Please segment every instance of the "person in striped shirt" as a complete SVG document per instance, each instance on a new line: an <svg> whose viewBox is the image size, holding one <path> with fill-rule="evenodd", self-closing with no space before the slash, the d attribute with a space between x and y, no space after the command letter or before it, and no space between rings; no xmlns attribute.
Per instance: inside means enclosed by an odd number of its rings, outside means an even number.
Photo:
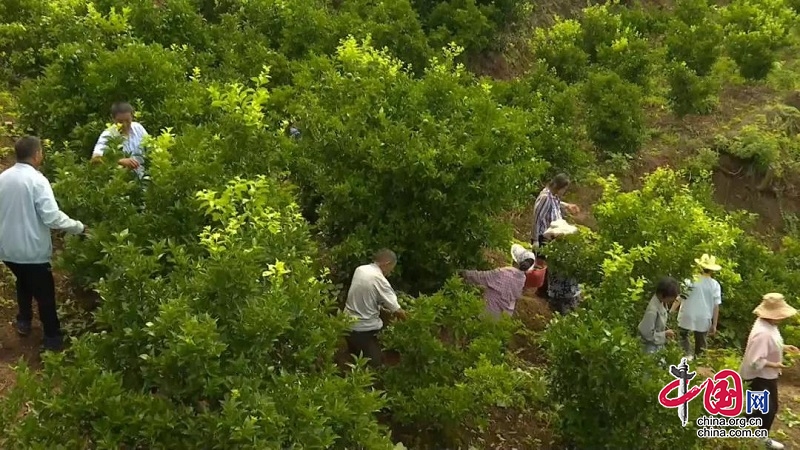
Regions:
<svg viewBox="0 0 800 450"><path fill-rule="evenodd" d="M132 106L126 102L113 103L111 110L114 125L101 134L94 148L92 156L92 163L100 163L111 140L122 137L122 150L125 157L118 161L119 165L134 171L140 179L144 176L144 148L142 144L148 133L141 124L133 120L134 110Z"/></svg>
<svg viewBox="0 0 800 450"><path fill-rule="evenodd" d="M578 206L570 203L562 202L561 198L566 192L570 184L570 178L565 174L562 173L555 176L540 193L535 202L534 207L534 211L533 226L531 238L531 244L536 248L545 244L547 240L544 235L545 231L549 228L552 222L563 219L562 212L567 212L571 214L577 214L580 210Z"/></svg>

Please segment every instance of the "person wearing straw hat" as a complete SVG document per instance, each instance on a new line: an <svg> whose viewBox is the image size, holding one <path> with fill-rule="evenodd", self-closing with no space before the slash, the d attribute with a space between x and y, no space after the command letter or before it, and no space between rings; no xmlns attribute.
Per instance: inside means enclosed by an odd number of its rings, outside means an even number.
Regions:
<svg viewBox="0 0 800 450"><path fill-rule="evenodd" d="M581 293L579 283L573 279L562 275L558 273L554 273L548 268L545 285L546 293L546 297L552 310L562 314L566 314L573 310L580 303ZM544 233L545 239L549 241L576 233L578 229L574 226L561 219L552 222L550 226Z"/></svg>
<svg viewBox="0 0 800 450"><path fill-rule="evenodd" d="M689 361L698 356L705 350L707 336L713 336L717 330L719 310L722 300L721 286L714 277L715 273L721 270L721 266L717 262L715 257L704 253L701 258L695 259L695 263L701 268L702 272L694 281L687 281L689 292L685 299L674 304L673 311L679 306L678 320L680 339L680 343ZM690 333L694 334L694 350L693 355L689 337Z"/></svg>
<svg viewBox="0 0 800 450"><path fill-rule="evenodd" d="M522 296L526 280L526 272L534 266L536 258L535 254L516 244L512 248L512 256L514 260L514 266L485 271L468 270L460 272L460 276L468 283L480 286L483 290L483 294L488 312L494 317L499 318L503 313L513 315L517 300Z"/></svg>
<svg viewBox="0 0 800 450"><path fill-rule="evenodd" d="M793 316L797 313L796 309L786 303L783 295L779 293L768 293L762 297L762 302L752 311L757 317L749 335L740 370L740 375L745 382L749 384L749 391L768 392L768 412L754 410L747 417L761 417L761 429L770 430L778 410L778 379L781 374L781 369L786 367L783 363L783 352L800 353L797 347L784 344L778 325L783 320ZM784 445L770 438L765 438L764 443L768 449L783 449Z"/></svg>

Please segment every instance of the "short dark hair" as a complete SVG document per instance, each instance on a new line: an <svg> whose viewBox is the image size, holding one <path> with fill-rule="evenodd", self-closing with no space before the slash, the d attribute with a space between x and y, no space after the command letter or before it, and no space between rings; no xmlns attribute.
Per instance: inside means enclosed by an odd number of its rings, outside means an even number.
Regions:
<svg viewBox="0 0 800 450"><path fill-rule="evenodd" d="M384 248L375 253L373 257L373 262L380 263L396 263L397 257L395 253L391 250Z"/></svg>
<svg viewBox="0 0 800 450"><path fill-rule="evenodd" d="M111 114L113 118L120 114L129 113L133 114L134 109L130 103L126 102L115 102L111 108Z"/></svg>
<svg viewBox="0 0 800 450"><path fill-rule="evenodd" d="M656 294L660 299L667 298L672 298L677 297L680 293L680 287L678 282L674 279L670 277L662 277L658 282L656 286Z"/></svg>
<svg viewBox="0 0 800 450"><path fill-rule="evenodd" d="M524 272L527 272L529 269L535 265L535 261L532 259L526 259L519 263L519 269Z"/></svg>
<svg viewBox="0 0 800 450"><path fill-rule="evenodd" d="M17 161L27 161L34 157L42 148L41 141L37 136L27 136L18 140L15 144L15 156Z"/></svg>
<svg viewBox="0 0 800 450"><path fill-rule="evenodd" d="M570 185L570 179L565 173L561 173L552 178L548 186L552 189L558 190L566 187Z"/></svg>

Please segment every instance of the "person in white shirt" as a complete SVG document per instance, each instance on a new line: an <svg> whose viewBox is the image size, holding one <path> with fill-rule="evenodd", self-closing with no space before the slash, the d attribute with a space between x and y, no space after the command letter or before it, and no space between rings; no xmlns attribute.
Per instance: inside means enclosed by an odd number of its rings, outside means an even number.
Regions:
<svg viewBox="0 0 800 450"><path fill-rule="evenodd" d="M783 355L784 351L797 354L800 350L792 345L785 345L778 327L781 321L795 315L798 311L786 303L783 295L778 293L770 293L763 296L761 304L752 311L757 317L749 335L740 370L740 375L745 382L749 384L749 391L768 392L767 403L768 407L767 411L759 410L753 410L747 417L761 417L761 429L770 430L778 410L778 379L781 374L781 369L786 367L783 363ZM784 448L783 444L767 437L764 441L767 448L780 450Z"/></svg>
<svg viewBox="0 0 800 450"><path fill-rule="evenodd" d="M673 330L667 328L668 316L668 309L680 294L680 287L677 281L670 277L663 277L658 283L656 287L655 294L649 302L644 315L638 326L638 330L644 345L645 352L649 354L658 352L664 348L668 339L674 338L675 334Z"/></svg>
<svg viewBox="0 0 800 450"><path fill-rule="evenodd" d="M382 364L382 352L377 336L383 325L379 311L383 307L400 319L406 319L406 314L399 305L396 294L386 278L396 266L397 256L392 250L382 249L373 256L373 263L361 266L356 269L348 293L344 313L356 319L347 338L348 347L351 354L357 355L361 354L370 359L369 364L374 368L379 368Z"/></svg>
<svg viewBox="0 0 800 450"><path fill-rule="evenodd" d="M119 165L134 171L140 179L144 176L144 153L143 142L148 133L140 123L133 121L134 109L129 103L121 102L112 104L111 112L114 125L108 129L102 132L94 148L92 156L92 163L100 163L110 141L122 137L122 151L125 157L117 161Z"/></svg>
<svg viewBox="0 0 800 450"><path fill-rule="evenodd" d="M715 273L722 269L717 263L715 257L705 254L699 259L695 259L695 263L702 269L702 273L694 281L688 280L689 290L686 299L675 303L672 310L680 306L680 311L678 315L678 321L681 346L686 354L688 361L700 355L706 347L706 336L713 336L716 332L718 323L719 307L722 301L721 287L718 281L713 278ZM690 332L693 332L695 340L694 355L692 355L689 337Z"/></svg>
<svg viewBox="0 0 800 450"><path fill-rule="evenodd" d="M38 137L24 137L15 143L16 164L0 174L0 258L15 276L18 307L16 326L18 334L25 336L31 332L32 312L32 299L36 299L44 334L44 349L59 351L63 342L55 298L55 287L51 266L52 250L51 229L62 230L72 234L86 233L86 227L80 222L72 219L60 210L49 182L38 170L44 158L41 143Z"/></svg>

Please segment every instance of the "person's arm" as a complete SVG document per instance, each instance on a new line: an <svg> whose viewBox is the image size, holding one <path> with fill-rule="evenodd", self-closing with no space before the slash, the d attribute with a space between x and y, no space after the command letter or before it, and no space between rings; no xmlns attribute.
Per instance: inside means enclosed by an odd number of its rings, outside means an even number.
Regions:
<svg viewBox="0 0 800 450"><path fill-rule="evenodd" d="M667 338L666 331L658 332L655 329L657 317L657 312L651 308L648 308L642 320L639 325L639 332L642 337L649 342L652 342L657 345L665 345Z"/></svg>
<svg viewBox="0 0 800 450"><path fill-rule="evenodd" d="M717 282L714 291L714 300L715 304L713 312L713 317L711 329L712 335L716 333L718 323L719 309L722 301L721 294L721 288Z"/></svg>
<svg viewBox="0 0 800 450"><path fill-rule="evenodd" d="M564 202L563 201L559 203L562 211L562 213L566 213L573 214L579 211L579 207L575 204Z"/></svg>
<svg viewBox="0 0 800 450"><path fill-rule="evenodd" d="M483 271L471 270L467 270L462 272L462 278L469 283L477 285L487 286L489 281L500 269L493 269L495 270Z"/></svg>
<svg viewBox="0 0 800 450"><path fill-rule="evenodd" d="M396 293L388 281L383 277L379 277L377 285L378 297L380 304L391 313L401 318L405 318L406 314L402 309L398 301Z"/></svg>
<svg viewBox="0 0 800 450"><path fill-rule="evenodd" d="M103 156L109 140L111 136L111 132L108 130L104 130L99 137L95 145L92 155L91 161L96 163L102 161Z"/></svg>
<svg viewBox="0 0 800 450"><path fill-rule="evenodd" d="M767 333L760 333L756 335L748 342L743 359L744 359L743 363L749 364L752 369L756 371L762 370L764 367L777 368L781 368L783 364L771 362L767 360L769 349L769 343L771 336Z"/></svg>
<svg viewBox="0 0 800 450"><path fill-rule="evenodd" d="M40 220L51 229L59 230L63 230L71 234L80 234L84 232L85 227L80 221L74 220L61 211L55 199L51 186L47 180L43 179L37 186L35 193L35 207Z"/></svg>
<svg viewBox="0 0 800 450"><path fill-rule="evenodd" d="M681 297L678 297L673 303L670 309L670 313L674 313L677 312L680 307L683 300Z"/></svg>

